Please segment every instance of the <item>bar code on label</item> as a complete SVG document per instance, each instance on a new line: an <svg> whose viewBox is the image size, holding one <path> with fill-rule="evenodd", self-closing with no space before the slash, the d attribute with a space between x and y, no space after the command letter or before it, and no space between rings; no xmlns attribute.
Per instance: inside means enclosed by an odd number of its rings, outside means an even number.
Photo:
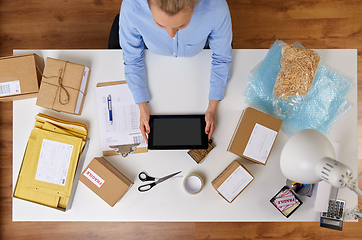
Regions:
<svg viewBox="0 0 362 240"><path fill-rule="evenodd" d="M0 88L0 94L6 94L10 93L10 85L8 84L4 85L1 85Z"/></svg>
<svg viewBox="0 0 362 240"><path fill-rule="evenodd" d="M133 136L133 140L134 144L139 143L140 144L145 143L145 141L143 137L144 136Z"/></svg>
<svg viewBox="0 0 362 240"><path fill-rule="evenodd" d="M19 80L15 80L17 81L13 81L0 83L0 96L6 96L10 95L19 94L21 93L20 87L20 83Z"/></svg>

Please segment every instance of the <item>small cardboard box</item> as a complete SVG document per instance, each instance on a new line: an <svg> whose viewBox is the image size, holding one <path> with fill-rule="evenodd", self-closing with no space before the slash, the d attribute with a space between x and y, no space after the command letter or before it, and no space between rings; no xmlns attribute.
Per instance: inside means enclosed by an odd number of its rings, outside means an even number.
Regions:
<svg viewBox="0 0 362 240"><path fill-rule="evenodd" d="M95 157L91 162L85 169L79 177L79 180L95 193L112 207L123 197L133 184L133 182L131 181L120 172L112 165L108 161L102 157Z"/></svg>
<svg viewBox="0 0 362 240"><path fill-rule="evenodd" d="M200 164L204 161L206 157L214 148L214 144L211 142L208 143L208 148L206 149L192 149L187 152L190 157L198 164Z"/></svg>
<svg viewBox="0 0 362 240"><path fill-rule="evenodd" d="M233 135L227 150L237 155L257 163L265 165L267 161L273 146L276 138L282 125L283 121L279 119L267 114L250 107L247 107L242 113Z"/></svg>
<svg viewBox="0 0 362 240"><path fill-rule="evenodd" d="M73 114L80 115L82 110L86 93L90 72L89 68L83 65L73 63L51 58L47 58L46 61L42 80L36 105L46 108L62 112Z"/></svg>
<svg viewBox="0 0 362 240"><path fill-rule="evenodd" d="M11 101L36 97L38 94L41 78L41 74L44 68L44 59L35 54L24 54L26 55L21 55L5 57L0 58L0 101L6 102L7 101Z"/></svg>
<svg viewBox="0 0 362 240"><path fill-rule="evenodd" d="M224 199L230 203L234 201L240 194L254 179L253 175L244 168L238 161L234 160L219 176L212 181L212 185L215 189Z"/></svg>

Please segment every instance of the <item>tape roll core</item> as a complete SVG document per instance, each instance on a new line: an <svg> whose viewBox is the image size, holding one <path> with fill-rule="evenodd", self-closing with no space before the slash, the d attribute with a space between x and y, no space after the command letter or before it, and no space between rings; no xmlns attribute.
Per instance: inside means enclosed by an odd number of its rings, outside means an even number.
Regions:
<svg viewBox="0 0 362 240"><path fill-rule="evenodd" d="M183 184L185 191L189 193L190 194L198 194L202 189L204 184L203 180L199 175L195 174L190 174L192 175L188 175L184 180Z"/></svg>

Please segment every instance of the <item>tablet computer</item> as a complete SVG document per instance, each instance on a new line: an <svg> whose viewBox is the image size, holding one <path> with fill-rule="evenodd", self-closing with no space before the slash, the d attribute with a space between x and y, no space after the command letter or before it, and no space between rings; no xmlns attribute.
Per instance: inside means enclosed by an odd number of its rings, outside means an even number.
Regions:
<svg viewBox="0 0 362 240"><path fill-rule="evenodd" d="M173 149L207 149L208 145L208 136L205 132L206 123L205 120L205 115L151 115L149 125L150 123L150 132L148 136L148 149L168 150Z"/></svg>

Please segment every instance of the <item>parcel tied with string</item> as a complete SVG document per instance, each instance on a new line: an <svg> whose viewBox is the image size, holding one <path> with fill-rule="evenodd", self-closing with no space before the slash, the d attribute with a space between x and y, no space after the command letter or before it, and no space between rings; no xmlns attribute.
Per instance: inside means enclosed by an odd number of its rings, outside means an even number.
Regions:
<svg viewBox="0 0 362 240"><path fill-rule="evenodd" d="M82 110L86 93L90 73L90 69L86 66L66 61L51 58L47 58L46 61L36 105L46 108L62 112L73 114L80 115Z"/></svg>

